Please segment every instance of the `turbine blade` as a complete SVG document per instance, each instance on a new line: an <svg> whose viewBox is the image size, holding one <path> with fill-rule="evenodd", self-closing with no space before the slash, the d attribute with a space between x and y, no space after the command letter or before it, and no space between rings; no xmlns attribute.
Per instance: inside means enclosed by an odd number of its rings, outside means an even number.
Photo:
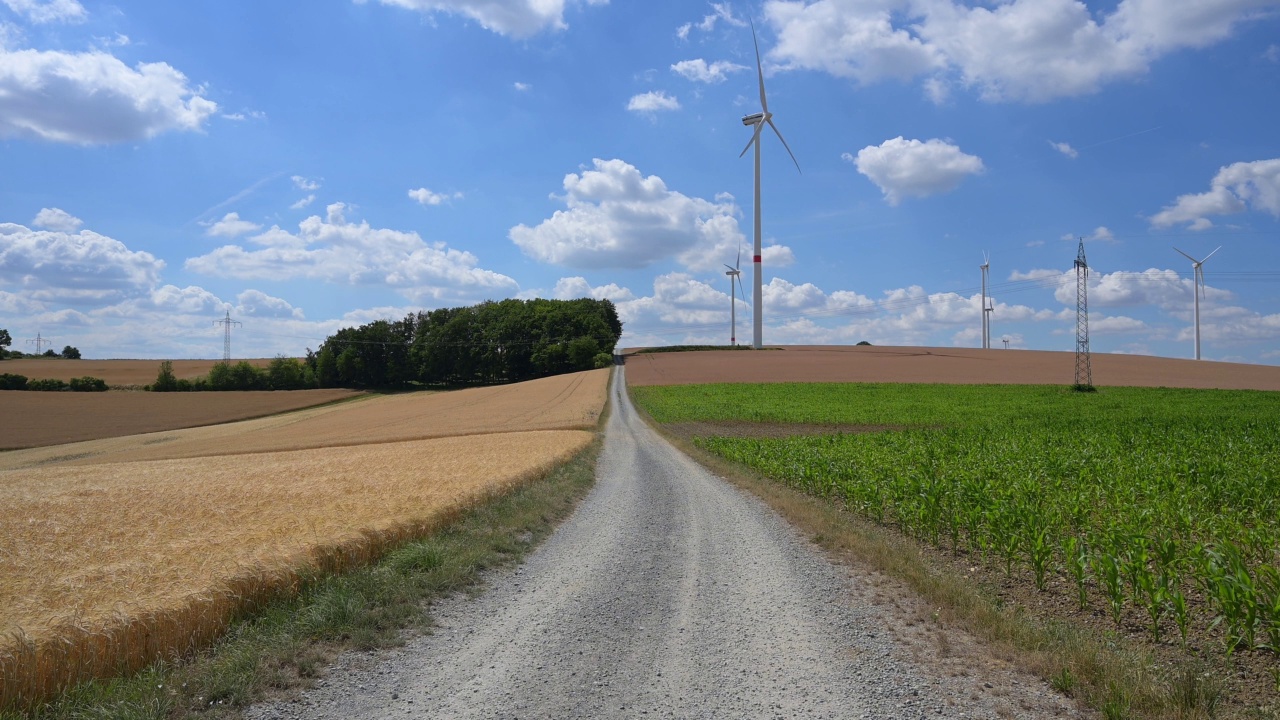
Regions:
<svg viewBox="0 0 1280 720"><path fill-rule="evenodd" d="M1200 261L1201 265L1220 250L1222 246L1220 246Z"/></svg>
<svg viewBox="0 0 1280 720"><path fill-rule="evenodd" d="M756 123L755 130L751 139L740 154L740 158L744 156L746 152L750 149L753 143L757 142L760 134L761 127L761 123Z"/></svg>
<svg viewBox="0 0 1280 720"><path fill-rule="evenodd" d="M739 294L745 306L747 302L744 293L743 288L743 284L741 279L739 276L738 281L738 288Z"/></svg>
<svg viewBox="0 0 1280 720"><path fill-rule="evenodd" d="M760 97L762 109L767 115L768 111L763 77L762 66L758 45L758 41L754 27L753 21L751 21L751 27L753 38L753 42L757 63Z"/></svg>
<svg viewBox="0 0 1280 720"><path fill-rule="evenodd" d="M797 168L798 172L803 173L795 157L782 135L770 117L767 121L769 125L780 139Z"/></svg>
<svg viewBox="0 0 1280 720"><path fill-rule="evenodd" d="M740 267L741 253L742 243L740 240L737 257L734 267L735 270L738 270Z"/></svg>
<svg viewBox="0 0 1280 720"><path fill-rule="evenodd" d="M1198 263L1196 259L1186 253L1175 247L1172 248L1177 252L1193 262L1193 264Z"/></svg>

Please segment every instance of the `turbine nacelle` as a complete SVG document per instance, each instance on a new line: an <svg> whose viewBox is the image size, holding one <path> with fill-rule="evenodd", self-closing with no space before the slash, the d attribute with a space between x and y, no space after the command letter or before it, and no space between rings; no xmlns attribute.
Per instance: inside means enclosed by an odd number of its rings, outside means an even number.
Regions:
<svg viewBox="0 0 1280 720"><path fill-rule="evenodd" d="M767 121L772 114L763 112L758 112L743 117L742 122L744 126L750 126Z"/></svg>

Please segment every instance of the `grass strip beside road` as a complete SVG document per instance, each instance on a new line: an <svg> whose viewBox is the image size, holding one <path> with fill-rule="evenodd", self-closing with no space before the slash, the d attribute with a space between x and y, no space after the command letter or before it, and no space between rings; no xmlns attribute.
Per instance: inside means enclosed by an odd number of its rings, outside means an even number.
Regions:
<svg viewBox="0 0 1280 720"><path fill-rule="evenodd" d="M601 442L598 436L588 447L544 477L523 484L489 503L467 511L454 523L428 536L393 549L375 564L346 573L313 577L297 595L278 599L238 619L227 634L206 651L187 661L159 662L131 677L83 683L58 700L27 713L0 712L0 720L67 720L96 717L135 720L236 717L253 701L293 693L311 684L340 651L388 648L403 643L404 632L430 628L429 601L448 593L476 589L484 570L514 564L553 531L590 489Z"/></svg>
<svg viewBox="0 0 1280 720"><path fill-rule="evenodd" d="M1112 388L1088 397L1051 387L812 384L744 385L635 388L632 396L695 455L764 497L825 545L904 581L966 629L1023 657L1020 663L1111 717L1276 717L1276 702L1266 670L1277 659L1256 633L1257 650L1241 644L1234 657L1222 658L1222 610L1206 597L1215 579L1196 580L1202 569L1213 572L1216 547L1239 547L1247 570L1262 578L1275 550L1275 475L1280 395L1269 393ZM1191 649L1181 650L1172 606L1178 591L1192 604ZM1142 642L1151 618L1146 608L1155 606L1163 643ZM1120 566L1117 594L1106 592L1107 557ZM1062 552L1073 537L1086 539L1073 559ZM1123 603L1114 625L1106 609L1115 596ZM1174 554L1172 561L1153 558L1155 545ZM1080 584L1089 608L1077 609ZM1014 510L1039 511L1015 521ZM970 498L964 491L973 483L983 486ZM1009 514L1009 523L982 526Z"/></svg>

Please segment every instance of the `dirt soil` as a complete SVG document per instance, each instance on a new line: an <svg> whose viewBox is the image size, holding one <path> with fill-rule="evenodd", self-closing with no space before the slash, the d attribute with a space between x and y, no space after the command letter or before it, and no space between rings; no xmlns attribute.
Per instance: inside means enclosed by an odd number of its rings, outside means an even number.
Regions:
<svg viewBox="0 0 1280 720"><path fill-rule="evenodd" d="M882 382L980 384L1073 384L1075 368L1074 353L1024 350L857 346L783 346L763 352L711 351L642 354L626 351L627 378L631 386L719 383L806 382ZM1129 386L1280 390L1280 367L1116 354L1094 354L1091 358L1093 384L1097 386Z"/></svg>
<svg viewBox="0 0 1280 720"><path fill-rule="evenodd" d="M0 450L12 450L218 424L270 415L320 405L361 394L344 388L326 390L174 393L122 392L91 393L0 391ZM11 361L6 361L0 368L7 369Z"/></svg>
<svg viewBox="0 0 1280 720"><path fill-rule="evenodd" d="M102 379L110 386L141 386L155 382L162 359L69 360L60 358L23 358L0 361L0 373L19 374L31 379L60 379L64 381L80 377L94 377ZM191 379L207 375L213 366L220 360L172 360L173 372L178 379ZM263 369L269 365L271 359L247 359L248 363ZM234 359L233 364L241 361Z"/></svg>

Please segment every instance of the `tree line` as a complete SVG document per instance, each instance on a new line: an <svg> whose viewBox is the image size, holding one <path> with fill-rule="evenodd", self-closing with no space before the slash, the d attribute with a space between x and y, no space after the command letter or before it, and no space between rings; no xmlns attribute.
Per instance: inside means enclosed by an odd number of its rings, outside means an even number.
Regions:
<svg viewBox="0 0 1280 720"><path fill-rule="evenodd" d="M610 300L509 300L419 312L398 321L379 320L358 327L341 329L303 359L277 357L264 369L245 362L215 364L208 376L191 380L175 378L171 363L163 362L152 391L241 390L284 390L323 387L387 388L432 385L467 385L505 383L609 366L623 326Z"/></svg>

